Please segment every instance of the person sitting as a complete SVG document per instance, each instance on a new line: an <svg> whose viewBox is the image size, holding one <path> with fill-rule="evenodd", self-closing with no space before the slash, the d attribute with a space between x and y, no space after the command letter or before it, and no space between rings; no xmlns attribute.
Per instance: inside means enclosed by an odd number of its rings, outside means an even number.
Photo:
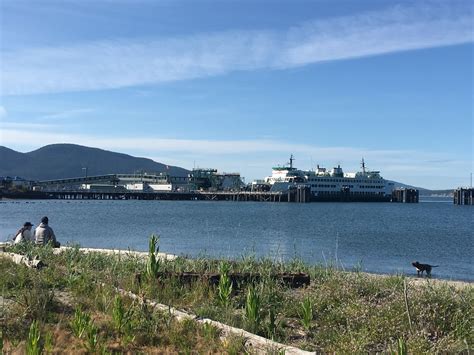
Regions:
<svg viewBox="0 0 474 355"><path fill-rule="evenodd" d="M41 223L35 230L35 243L38 245L42 246L47 245L50 241L52 245L52 246L56 248L60 247L60 243L57 241L56 237L52 228L48 226L49 220L46 216L41 219Z"/></svg>
<svg viewBox="0 0 474 355"><path fill-rule="evenodd" d="M32 226L34 225L29 222L25 222L22 228L18 230L18 231L15 236L14 240L14 244L18 244L24 242L33 242L34 240L34 236L32 230Z"/></svg>

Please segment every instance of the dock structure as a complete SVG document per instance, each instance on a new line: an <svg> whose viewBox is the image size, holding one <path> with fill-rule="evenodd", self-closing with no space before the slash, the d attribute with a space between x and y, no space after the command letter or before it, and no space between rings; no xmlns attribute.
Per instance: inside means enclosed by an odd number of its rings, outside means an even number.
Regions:
<svg viewBox="0 0 474 355"><path fill-rule="evenodd" d="M170 200L193 201L197 200L204 201L244 201L267 202L284 202L301 203L310 202L310 193L304 188L298 188L287 192L269 192L233 191L202 191L180 192L171 191L167 192L111 191L95 191L83 190L53 191L33 192L30 194L22 196L11 196L5 195L4 198L26 198L49 199L72 200Z"/></svg>
<svg viewBox="0 0 474 355"><path fill-rule="evenodd" d="M42 181L38 181L29 191L0 191L0 199L49 199L72 200L172 200L191 201L195 200L210 201L242 201L299 203L316 202L387 202L418 203L418 190L405 188L394 190L392 194L384 192L370 191L351 191L352 186L343 186L340 190L335 186L324 185L322 191L313 191L314 184L303 181L271 185L265 184L261 186L253 185L251 190L246 186L242 186L240 177L238 173L224 174L217 174L215 169L195 169L192 176L186 177L172 177L166 174L113 174ZM377 187L370 185L365 188Z"/></svg>
<svg viewBox="0 0 474 355"><path fill-rule="evenodd" d="M473 205L474 197L474 188L470 187L471 188L463 188L461 187L454 190L454 201L453 199L454 204L459 205Z"/></svg>
<svg viewBox="0 0 474 355"><path fill-rule="evenodd" d="M419 201L419 192L417 189L405 188L399 188L401 189L397 189L393 190L392 195L392 202L407 203L418 203Z"/></svg>
<svg viewBox="0 0 474 355"><path fill-rule="evenodd" d="M279 192L264 192L256 191L252 192L248 191L237 191L233 192L219 191L212 192L206 191L198 192L196 193L203 197L198 199L212 201L245 201L268 202L289 202L286 194Z"/></svg>
<svg viewBox="0 0 474 355"><path fill-rule="evenodd" d="M289 202L306 203L311 201L311 190L309 186L303 185L299 185L292 189L289 189L287 193L287 201Z"/></svg>

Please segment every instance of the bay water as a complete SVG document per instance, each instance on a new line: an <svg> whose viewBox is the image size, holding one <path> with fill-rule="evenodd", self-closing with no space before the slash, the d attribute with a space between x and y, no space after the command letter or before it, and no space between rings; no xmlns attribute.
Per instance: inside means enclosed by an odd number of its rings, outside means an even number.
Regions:
<svg viewBox="0 0 474 355"><path fill-rule="evenodd" d="M20 200L0 201L0 241L10 240L26 220L38 225L42 216L48 216L59 241L64 245L69 243L89 247L147 250L149 235L155 234L160 236L160 247L163 252L194 257L203 256L217 258L267 257L277 260L303 259L307 263L324 265L335 264L347 270L357 268L368 272L394 274L399 273L411 275L417 274L411 264L414 260L439 266L433 270L433 277L440 278L474 281L473 206L454 206L451 199L424 199L417 204L377 203L311 203L307 204L210 201L142 201L44 200L26 201Z"/></svg>

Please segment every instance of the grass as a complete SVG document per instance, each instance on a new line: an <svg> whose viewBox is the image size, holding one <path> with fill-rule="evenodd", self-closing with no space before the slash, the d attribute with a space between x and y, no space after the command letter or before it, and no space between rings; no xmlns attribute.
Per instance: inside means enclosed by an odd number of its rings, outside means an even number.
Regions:
<svg viewBox="0 0 474 355"><path fill-rule="evenodd" d="M36 320L31 323L30 327L26 344L26 354L29 355L37 355L41 354L42 350L42 344L40 343L41 337L41 336L38 323Z"/></svg>
<svg viewBox="0 0 474 355"><path fill-rule="evenodd" d="M313 309L312 302L309 296L307 296L301 303L301 311L300 315L303 327L308 331L310 330L311 325L313 318Z"/></svg>
<svg viewBox="0 0 474 355"><path fill-rule="evenodd" d="M186 353L195 352L208 352L240 353L247 351L244 339L232 337L222 341L218 330L210 325L203 325L190 321L178 322L166 312L158 312L145 305L116 294L113 287L119 287L149 299L238 327L278 341L312 351L349 353L370 352L390 353L461 352L474 348L473 322L474 287L468 285L458 289L446 283L428 281L420 283L402 276L376 276L358 272L344 272L333 266L326 267L306 265L299 260L283 263L249 256L237 261L224 261L202 258L194 259L152 260L152 251L158 250L157 241L150 243L150 256L146 261L135 257L113 256L94 253L84 254L76 247L55 256L50 248L37 248L31 245L16 246L11 250L33 256L37 255L49 266L41 270L33 270L0 257L0 285L4 299L14 301L2 320L1 339L4 352L38 347L48 352L63 352L67 350L91 352L150 352L157 351ZM311 285L303 289L290 289L270 276L278 272L301 272L311 274ZM173 275L182 271L203 273L220 271L221 277L219 286L213 286L202 280L186 284ZM247 272L264 276L258 281L233 286L227 275L233 272Z"/></svg>

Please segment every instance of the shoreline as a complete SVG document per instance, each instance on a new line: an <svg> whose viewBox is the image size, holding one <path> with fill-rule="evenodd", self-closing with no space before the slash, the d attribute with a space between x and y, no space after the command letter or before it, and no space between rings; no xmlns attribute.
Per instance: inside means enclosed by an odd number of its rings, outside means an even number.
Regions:
<svg viewBox="0 0 474 355"><path fill-rule="evenodd" d="M458 288L462 288L470 286L474 286L474 280L458 280L420 276L404 274L398 274L380 273L364 271L350 270L334 269L342 273L355 274L359 273L376 278L386 278L396 276L401 276L406 278L416 284L426 283L443 284L443 283ZM102 248L79 247L79 250L84 253L98 253L108 255L126 256L146 259L149 255L147 251L143 251L128 249ZM160 259L171 261L181 258L192 260L196 258L162 252L160 252L156 254ZM61 246L60 248L54 249L53 253L57 254L76 248L72 246ZM211 261L218 261L223 259L221 258L204 256L201 258ZM11 246L12 244L0 242L0 253L3 252L6 246ZM320 267L324 269L333 269L329 266L304 264L309 267ZM262 258L259 260L263 260L266 258ZM229 261L237 261L231 259Z"/></svg>

